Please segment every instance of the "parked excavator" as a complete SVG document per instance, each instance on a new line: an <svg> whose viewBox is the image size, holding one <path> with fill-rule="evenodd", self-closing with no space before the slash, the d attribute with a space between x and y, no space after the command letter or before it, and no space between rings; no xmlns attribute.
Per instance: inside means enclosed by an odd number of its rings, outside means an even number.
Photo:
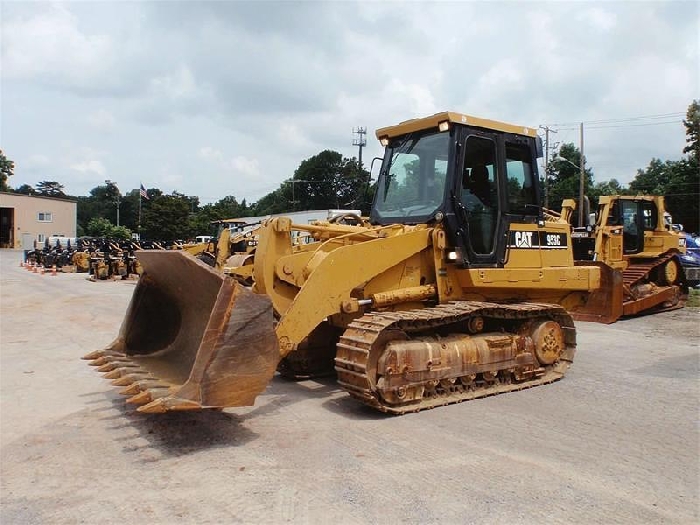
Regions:
<svg viewBox="0 0 700 525"><path fill-rule="evenodd" d="M380 411L401 414L552 382L562 378L575 357L576 333L570 311L588 313L606 319L619 315L610 306L605 288L616 275L608 265L575 265L567 222L546 220L540 203L537 163L543 149L535 129L449 112L445 112L379 129L375 134L385 148L370 216L295 225L288 217L275 217L260 224L248 288L183 251L136 252L144 269L115 342L84 357L118 385L141 412L154 413L251 405L279 369L294 377L309 377L334 367L340 385L355 399ZM296 243L299 234L310 236L312 242Z"/></svg>
<svg viewBox="0 0 700 525"><path fill-rule="evenodd" d="M621 277L622 285L609 288L610 301L618 310L621 303L622 316L663 311L682 307L686 302L688 289L680 257L686 250L684 236L667 225L664 197L660 196L600 196L597 211L593 214L585 213L583 217L589 217L589 225L573 228L572 239L575 260L581 264L602 263L614 269ZM577 205L573 199L565 199L562 205L561 219L570 223ZM586 312L572 312L576 320L600 320ZM584 208L588 207L585 199Z"/></svg>

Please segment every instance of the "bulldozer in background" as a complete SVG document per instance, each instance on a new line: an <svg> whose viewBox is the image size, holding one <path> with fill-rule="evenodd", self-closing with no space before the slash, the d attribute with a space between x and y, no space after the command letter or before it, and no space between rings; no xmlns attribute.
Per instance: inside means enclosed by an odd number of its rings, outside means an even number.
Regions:
<svg viewBox="0 0 700 525"><path fill-rule="evenodd" d="M609 290L609 301L620 317L668 310L682 307L687 300L688 288L680 258L685 252L685 236L669 226L663 196L600 196L598 210L594 214L584 213L589 218L588 225L572 228L574 259L580 264L597 263L607 265L618 274ZM562 205L561 220L570 223L577 205L573 199L565 199ZM572 312L576 320L600 320L589 312ZM584 199L584 208L589 207Z"/></svg>
<svg viewBox="0 0 700 525"><path fill-rule="evenodd" d="M575 357L576 331L569 311L594 314L606 319L615 315L608 303L606 287L617 274L605 264L575 265L568 222L546 220L540 203L537 163L543 149L535 129L447 112L380 129L375 134L385 148L370 217L346 217L347 221L294 224L289 218L275 217L260 224L248 288L183 251L145 251L136 253L144 269L115 342L85 356L145 413L252 405L278 369L291 377L311 377L334 367L340 385L355 399L380 411L401 414L552 382L562 378ZM310 236L312 242L294 242L299 235Z"/></svg>

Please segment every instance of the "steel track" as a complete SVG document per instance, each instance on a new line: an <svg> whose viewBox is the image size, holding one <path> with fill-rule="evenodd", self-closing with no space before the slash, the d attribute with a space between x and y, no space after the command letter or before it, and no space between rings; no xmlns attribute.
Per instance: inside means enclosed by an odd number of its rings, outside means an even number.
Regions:
<svg viewBox="0 0 700 525"><path fill-rule="evenodd" d="M351 323L337 344L336 369L339 383L351 396L370 406L381 411L394 414L403 414L488 396L525 389L555 381L563 377L573 360L575 349L575 328L571 317L561 306L529 303L507 305L472 301L460 301L423 309L399 312L385 312L369 313ZM494 382L478 381L469 389L456 384L451 390L425 396L419 401L412 401L402 405L392 405L385 402L375 388L376 362L370 362L370 356L373 345L390 330L401 330L409 335L422 332L428 333L442 327L464 323L474 316L481 316L485 319L496 320L518 320L524 322L534 319L551 319L559 323L563 331L566 346L557 362L542 369L535 378L519 382L498 381Z"/></svg>

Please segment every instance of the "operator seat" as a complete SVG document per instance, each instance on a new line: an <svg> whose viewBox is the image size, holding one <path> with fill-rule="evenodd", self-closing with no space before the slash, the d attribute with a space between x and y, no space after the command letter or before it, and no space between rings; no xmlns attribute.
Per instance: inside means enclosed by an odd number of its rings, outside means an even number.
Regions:
<svg viewBox="0 0 700 525"><path fill-rule="evenodd" d="M465 169L463 183L462 202L467 212L469 221L469 235L472 248L476 254L487 254L492 252L496 215L491 202L492 183L489 179L489 173L487 167L483 164L475 164L470 170L468 175Z"/></svg>

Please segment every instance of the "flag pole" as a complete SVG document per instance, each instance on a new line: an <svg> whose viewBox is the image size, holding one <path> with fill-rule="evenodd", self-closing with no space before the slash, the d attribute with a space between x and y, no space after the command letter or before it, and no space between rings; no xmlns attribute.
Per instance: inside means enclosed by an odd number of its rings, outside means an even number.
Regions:
<svg viewBox="0 0 700 525"><path fill-rule="evenodd" d="M142 195L141 190L142 184L140 181L139 192L139 201L138 222L138 228L139 242L141 239L140 240L141 225L141 203Z"/></svg>

